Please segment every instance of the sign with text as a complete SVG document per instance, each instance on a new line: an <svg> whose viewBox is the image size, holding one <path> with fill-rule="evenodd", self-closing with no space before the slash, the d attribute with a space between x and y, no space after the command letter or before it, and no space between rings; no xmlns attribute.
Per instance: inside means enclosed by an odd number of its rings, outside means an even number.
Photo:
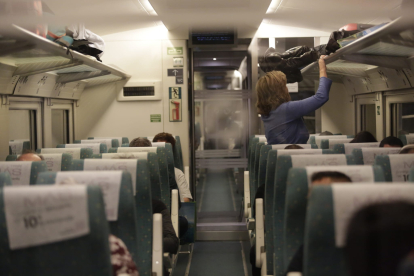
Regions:
<svg viewBox="0 0 414 276"><path fill-rule="evenodd" d="M49 186L21 187L5 187L4 190L5 213L10 247L12 250L51 243L71 239L85 235L90 232L89 225L89 219L87 203L87 191L85 186L76 185L63 187Z"/></svg>
<svg viewBox="0 0 414 276"><path fill-rule="evenodd" d="M364 165L374 165L376 155L377 156L393 154L398 154L401 149L402 148L398 148L391 147L387 148L363 148L361 149L363 157Z"/></svg>
<svg viewBox="0 0 414 276"><path fill-rule="evenodd" d="M392 177L392 181L395 182L407 182L410 172L410 170L414 168L414 155L412 154L392 154L394 155L389 155L390 164Z"/></svg>
<svg viewBox="0 0 414 276"><path fill-rule="evenodd" d="M14 162L0 162L0 172L8 172L10 175L12 181L12 185L15 186L26 186L30 185L30 178L32 162L22 161L16 161Z"/></svg>
<svg viewBox="0 0 414 276"><path fill-rule="evenodd" d="M182 120L182 96L181 87L170 87L169 90L169 100L170 98L169 105L169 121L172 122L181 122Z"/></svg>
<svg viewBox="0 0 414 276"><path fill-rule="evenodd" d="M96 159L84 159L84 171L99 171L118 170L130 172L133 186L133 194L136 195L136 185L137 163L137 159L131 159L127 160L123 159L100 159L102 160Z"/></svg>
<svg viewBox="0 0 414 276"><path fill-rule="evenodd" d="M56 172L61 171L62 161L62 154L42 154L43 158L46 163L48 171L52 172Z"/></svg>
<svg viewBox="0 0 414 276"><path fill-rule="evenodd" d="M57 173L55 182L59 184L64 182L69 179L74 180L78 184L91 185L100 187L102 191L105 204L105 208L108 221L116 221L118 218L118 212L120 189L121 185L122 173L121 171L112 172L108 171L102 172L61 172Z"/></svg>
<svg viewBox="0 0 414 276"><path fill-rule="evenodd" d="M334 166L347 165L346 158L347 157L343 154L327 154L323 155L296 155L291 157L292 163L292 167L318 166Z"/></svg>
<svg viewBox="0 0 414 276"><path fill-rule="evenodd" d="M183 55L183 47L167 47L167 54L170 55Z"/></svg>
<svg viewBox="0 0 414 276"><path fill-rule="evenodd" d="M90 144L67 144L66 143L65 148L88 148L92 149L94 155L95 154L99 154L100 152L100 144L98 143L94 143Z"/></svg>
<svg viewBox="0 0 414 276"><path fill-rule="evenodd" d="M41 154L46 154L61 153L65 153L71 155L73 159L80 159L80 156L81 148L43 148L45 149L41 149Z"/></svg>
<svg viewBox="0 0 414 276"><path fill-rule="evenodd" d="M150 122L161 122L161 114L150 114Z"/></svg>

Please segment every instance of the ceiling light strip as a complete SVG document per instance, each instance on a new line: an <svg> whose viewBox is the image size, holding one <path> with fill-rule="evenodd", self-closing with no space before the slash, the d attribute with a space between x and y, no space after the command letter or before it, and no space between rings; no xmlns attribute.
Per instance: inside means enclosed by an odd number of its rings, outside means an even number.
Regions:
<svg viewBox="0 0 414 276"><path fill-rule="evenodd" d="M266 13L266 14L275 13L276 13L283 2L283 0L272 0L271 4L270 4L268 9Z"/></svg>
<svg viewBox="0 0 414 276"><path fill-rule="evenodd" d="M149 0L138 0L138 1L143 9L147 14L152 16L156 16L158 15L150 3Z"/></svg>

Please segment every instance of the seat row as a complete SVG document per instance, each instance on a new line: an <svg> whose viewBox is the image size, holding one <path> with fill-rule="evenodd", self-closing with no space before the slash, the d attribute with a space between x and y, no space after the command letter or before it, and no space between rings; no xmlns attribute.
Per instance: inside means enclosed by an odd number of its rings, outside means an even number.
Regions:
<svg viewBox="0 0 414 276"><path fill-rule="evenodd" d="M398 149L392 148L378 148L378 144L374 145L360 144L351 144L351 154L343 154L350 151L345 149L345 144L336 144L333 150L319 149L313 144L308 144L307 149L295 150L280 150L287 145L265 145L265 137L254 137L250 142L249 171L245 171L245 214L252 239L255 244L256 257L255 265L262 269L262 275L284 275L288 265L294 253L304 241L306 225L305 224L308 188L310 184L310 178L314 172L329 171L336 171L343 172L351 178L353 182L398 182L405 183L408 179L409 169L414 166L414 155L394 155ZM257 189L262 186L264 194L263 199L254 200ZM311 266L313 270L323 271ZM296 196L301 195L300 202ZM267 214L264 221L263 212ZM363 164L372 166L358 166ZM305 275L319 275L317 273Z"/></svg>

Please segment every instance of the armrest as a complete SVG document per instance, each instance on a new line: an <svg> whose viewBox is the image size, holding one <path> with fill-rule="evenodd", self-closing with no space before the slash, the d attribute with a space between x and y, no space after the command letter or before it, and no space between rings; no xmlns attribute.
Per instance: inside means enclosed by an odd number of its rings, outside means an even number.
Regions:
<svg viewBox="0 0 414 276"><path fill-rule="evenodd" d="M190 173L189 166L185 166L184 169L185 178L187 182L189 185L189 187L191 187L190 182Z"/></svg>
<svg viewBox="0 0 414 276"><path fill-rule="evenodd" d="M261 266L262 268L262 262L261 255L264 251L264 228L263 207L263 199L259 198L255 200L256 208L256 258L256 267L260 268Z"/></svg>
<svg viewBox="0 0 414 276"><path fill-rule="evenodd" d="M251 208L250 203L250 194L249 177L249 171L245 171L244 174L244 214L245 218L248 218L249 216L249 209Z"/></svg>
<svg viewBox="0 0 414 276"><path fill-rule="evenodd" d="M153 274L152 275L158 276L162 276L163 274L163 238L162 219L162 215L157 213L153 215L153 230L152 253L152 270Z"/></svg>
<svg viewBox="0 0 414 276"><path fill-rule="evenodd" d="M179 237L179 215L179 202L178 191L179 190L176 189L172 190L171 203L171 216L172 224L176 233L176 236Z"/></svg>
<svg viewBox="0 0 414 276"><path fill-rule="evenodd" d="M287 273L287 276L302 276L302 273L300 272L291 272Z"/></svg>
<svg viewBox="0 0 414 276"><path fill-rule="evenodd" d="M248 218L247 221L247 229L250 230L255 230L255 219L253 218Z"/></svg>

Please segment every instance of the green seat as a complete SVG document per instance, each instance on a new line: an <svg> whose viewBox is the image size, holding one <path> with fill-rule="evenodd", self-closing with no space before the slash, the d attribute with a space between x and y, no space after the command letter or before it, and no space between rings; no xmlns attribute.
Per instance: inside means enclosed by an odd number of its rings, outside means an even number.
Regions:
<svg viewBox="0 0 414 276"><path fill-rule="evenodd" d="M45 161L34 162L26 161L13 161L15 162L2 161L0 164L0 172L8 172L12 180L12 184L18 186L22 185L22 186L35 184L39 173L47 171L47 166Z"/></svg>
<svg viewBox="0 0 414 276"><path fill-rule="evenodd" d="M286 196L284 222L284 239L285 243L284 252L284 270L286 271L295 253L304 242L305 221L306 215L307 202L309 191L309 180L314 173L325 171L334 171L341 172L351 178L352 182L383 182L385 181L383 172L381 167L377 166L320 166L316 167L296 168L291 168L288 174L286 192Z"/></svg>
<svg viewBox="0 0 414 276"><path fill-rule="evenodd" d="M337 154L352 154L353 149L360 148L379 148L379 142L372 142L368 143L352 143L340 144L336 144L334 145L332 150Z"/></svg>
<svg viewBox="0 0 414 276"><path fill-rule="evenodd" d="M12 149L10 145L9 148L9 155L10 155L14 154L12 153Z"/></svg>
<svg viewBox="0 0 414 276"><path fill-rule="evenodd" d="M138 160L121 160L125 162L135 161L137 165L135 169L127 170L131 175L133 187L135 187L135 204L137 213L139 217L138 236L142 238L138 240L138 261L137 265L140 275L151 276L152 252L152 213L152 207L151 184L148 162L149 161L140 159ZM93 170L116 170L120 169L124 171L125 167L109 166L99 166L99 162L106 161L113 161L110 163L115 164L119 162L119 160L108 160L87 159L83 160L73 160L72 165L72 170L83 171L86 163L93 161L91 164L98 166Z"/></svg>
<svg viewBox="0 0 414 276"><path fill-rule="evenodd" d="M349 142L353 140L353 138L348 138L344 139L322 139L320 145L322 149L333 149L334 145L338 144L342 144L351 143Z"/></svg>
<svg viewBox="0 0 414 276"><path fill-rule="evenodd" d="M182 154L182 150L181 141L179 136L175 136L176 144L175 142L175 147L173 148L174 152L173 151L174 157L174 163L178 169L179 169L184 172L183 158Z"/></svg>
<svg viewBox="0 0 414 276"><path fill-rule="evenodd" d="M72 156L72 159L79 159L92 158L93 154L93 153L92 149L88 148L42 148L44 149L39 149L35 151L39 154L52 154L59 153L68 154Z"/></svg>
<svg viewBox="0 0 414 276"><path fill-rule="evenodd" d="M9 186L13 185L12 184L12 180L9 173L7 172L1 172L0 175L0 187Z"/></svg>
<svg viewBox="0 0 414 276"><path fill-rule="evenodd" d="M270 195L273 191L273 212L270 212L270 217L273 227L274 249L275 254L274 261L274 271L275 276L279 276L284 275L284 263L283 254L284 250L283 231L284 213L286 190L286 183L289 169L293 167L318 166L323 166L356 165L352 155L334 154L324 154L322 155L304 155L282 156L277 157L275 176L274 187L266 187L265 197L267 202L268 192ZM269 218L269 213L266 212L266 222Z"/></svg>
<svg viewBox="0 0 414 276"><path fill-rule="evenodd" d="M169 181L170 187L177 187L176 181L175 178L175 172L174 170L175 166L173 153L172 146L170 143L159 142L156 142L152 143L153 147L158 147L165 148L167 160L168 169L169 177Z"/></svg>
<svg viewBox="0 0 414 276"><path fill-rule="evenodd" d="M57 148L91 148L94 154L104 153L108 153L106 144L98 143L96 144L59 144L58 143Z"/></svg>
<svg viewBox="0 0 414 276"><path fill-rule="evenodd" d="M160 148L152 147L129 147L127 148L111 148L109 153L104 155L108 155L111 153L126 154L127 156L136 154L140 152L144 152L155 153L157 154L159 171L160 183L160 187L161 201L165 203L169 211L171 207L171 199L169 179L168 162L167 163L166 149L159 147ZM102 158L102 155L97 155L98 158Z"/></svg>
<svg viewBox="0 0 414 276"><path fill-rule="evenodd" d="M108 149L112 147L117 148L115 147L119 147L120 144L118 139L89 139L85 140L74 140L74 143L77 144L84 144L97 143L101 143L106 144L107 148Z"/></svg>
<svg viewBox="0 0 414 276"><path fill-rule="evenodd" d="M304 275L311 276L329 276L333 275L342 276L349 276L343 250L346 227L350 218L360 208L372 202L372 198L375 198L375 202L388 202L390 197L396 200L409 200L411 203L414 199L414 185L408 184L372 185L372 183L366 184L348 184L320 185L313 187L308 203L305 226L304 247ZM340 208L341 217L334 216ZM358 202L357 206L348 202Z"/></svg>
<svg viewBox="0 0 414 276"><path fill-rule="evenodd" d="M355 160L356 164L361 165L373 165L375 161L375 156L394 154L398 154L401 149L399 148L391 147L387 147L389 148L365 148L353 149L352 154L355 158Z"/></svg>
<svg viewBox="0 0 414 276"><path fill-rule="evenodd" d="M410 169L414 167L414 154L389 154L391 155L376 156L374 164L382 167L384 172L385 180L388 182L407 182L410 174Z"/></svg>
<svg viewBox="0 0 414 276"><path fill-rule="evenodd" d="M401 141L402 141L404 146L410 144L414 144L414 134L407 134L405 135L400 135L399 137Z"/></svg>
<svg viewBox="0 0 414 276"><path fill-rule="evenodd" d="M96 187L87 187L87 209L89 220L89 234L67 240L40 245L14 250L10 250L8 231L6 226L0 228L0 275L20 275L43 276L71 276L75 275L86 276L113 276L110 258L110 250L108 240L109 233L108 224L106 220L104 205L100 188ZM0 188L0 223L4 226L6 225L4 194L4 189L11 189L9 188ZM31 187L29 191L33 189L40 189L40 187ZM61 189L61 187L51 188L54 189Z"/></svg>
<svg viewBox="0 0 414 276"><path fill-rule="evenodd" d="M41 155L44 159L47 165L47 170L50 171L67 171L71 169L72 156L69 154L56 153L54 154L41 154ZM17 155L11 155L7 156L6 161L16 161L18 157Z"/></svg>
<svg viewBox="0 0 414 276"><path fill-rule="evenodd" d="M29 150L31 149L31 145L30 141L22 140L13 140L9 141L9 146L11 150L11 153L9 154L16 155L20 155L25 150Z"/></svg>
<svg viewBox="0 0 414 276"><path fill-rule="evenodd" d="M273 253L274 249L273 230L273 208L274 186L276 163L278 155L283 155L306 154L311 154L314 152L317 154L331 154L332 152L328 150L307 149L299 150L276 150L272 148L277 148L277 145L263 145L261 149L259 165L259 184L261 185L265 184L265 204L264 208L266 216L265 222L265 233L267 268L267 275L273 275ZM316 145L309 145L309 147L316 147Z"/></svg>
<svg viewBox="0 0 414 276"><path fill-rule="evenodd" d="M106 210L106 211L111 233L122 240L125 244L130 252L135 263L138 263L138 243L139 237L137 236L138 230L138 216L136 212L134 198L132 188L132 180L129 172L107 171L98 173L94 172L80 171L71 171L69 172L48 172L40 173L37 181L37 185L48 185L55 184L57 179L59 181L70 178L81 184L101 186L102 189L106 189L111 185L118 185L119 191L119 196L117 217L113 218L113 209ZM107 206L106 198L104 193L104 200Z"/></svg>
<svg viewBox="0 0 414 276"><path fill-rule="evenodd" d="M128 144L129 146L129 141L128 137L88 137L89 140L100 139L116 139L118 140L118 144L120 145L124 144Z"/></svg>
<svg viewBox="0 0 414 276"><path fill-rule="evenodd" d="M254 200L256 192L259 186L258 179L259 171L260 153L261 147L265 145L266 144L262 142L258 142L260 143L255 144L255 148L252 152L252 158L253 158L251 170L249 173L250 195L251 202L251 206L254 206ZM254 214L254 211L251 213Z"/></svg>

